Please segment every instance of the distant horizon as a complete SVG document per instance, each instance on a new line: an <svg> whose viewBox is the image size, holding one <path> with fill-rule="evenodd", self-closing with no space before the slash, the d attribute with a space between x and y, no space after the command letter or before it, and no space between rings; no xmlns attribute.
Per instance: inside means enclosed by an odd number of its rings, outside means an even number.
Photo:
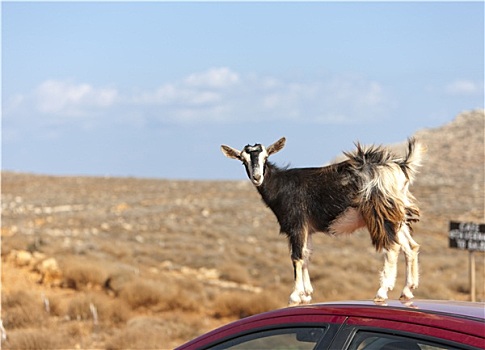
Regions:
<svg viewBox="0 0 485 350"><path fill-rule="evenodd" d="M385 144L399 143L422 129L436 128L450 122L464 111L484 108L484 2L177 2L3 2L2 8L2 170L31 174L202 180L244 180L245 174L238 165L225 158L219 150L221 143L240 148L249 143L270 144L282 136L288 137L285 150L274 156L274 162L295 167L318 166L329 162L343 151L352 150L354 142Z"/></svg>
<svg viewBox="0 0 485 350"><path fill-rule="evenodd" d="M173 181L181 181L222 182L227 181L244 182L248 181L243 170L241 173L244 176L239 179L209 178L205 179L189 178L170 178L146 176L119 175L99 174L72 174L68 173L64 174L36 173L36 172L20 171L2 168L2 172L26 175L54 177L75 177L98 178L108 179L109 178L131 179L150 180ZM435 130L454 122L458 116L472 112L480 112L485 113L485 109L472 109L470 110L465 110L457 114L454 118L447 122L446 122L439 126L430 128L423 128L408 136L409 137L415 137L419 132L430 130ZM343 153L345 150L342 150L342 151L333 156L329 161L319 165L324 166L334 162L339 162L344 157ZM381 145L394 147L399 146L405 146L407 138L400 141L384 144ZM284 159L277 165L288 165L290 162L285 163ZM346 150L353 150L353 140L352 142L352 146Z"/></svg>

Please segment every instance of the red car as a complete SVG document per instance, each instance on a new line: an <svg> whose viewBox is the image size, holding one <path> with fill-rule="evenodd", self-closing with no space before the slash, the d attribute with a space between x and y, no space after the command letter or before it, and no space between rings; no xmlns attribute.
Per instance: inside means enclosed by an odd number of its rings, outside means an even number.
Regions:
<svg viewBox="0 0 485 350"><path fill-rule="evenodd" d="M198 349L328 349L351 350L392 350L396 349L413 350L470 349L485 349L485 303L417 300L411 303L402 303L398 301L390 301L386 304L376 305L373 301L324 303L281 309L260 314L236 321L199 337L177 348L177 350Z"/></svg>

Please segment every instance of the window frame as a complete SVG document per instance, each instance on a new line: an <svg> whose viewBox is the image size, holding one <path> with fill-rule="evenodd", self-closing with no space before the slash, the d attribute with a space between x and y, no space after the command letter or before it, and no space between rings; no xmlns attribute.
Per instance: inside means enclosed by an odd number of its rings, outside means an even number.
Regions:
<svg viewBox="0 0 485 350"><path fill-rule="evenodd" d="M430 335L407 330L400 330L388 328L372 326L366 326L354 324L349 324L347 323L340 331L337 335L334 342L330 345L346 350L349 350L358 333L363 332L373 333L377 335L401 337L407 339L417 341L419 344L420 340L424 345L434 345L444 347L451 347L458 350L482 350L480 348L445 339ZM423 328L419 325L415 325L416 329Z"/></svg>
<svg viewBox="0 0 485 350"><path fill-rule="evenodd" d="M299 328L303 329L306 328L319 328L323 329L323 333L321 337L315 345L313 349L327 349L332 343L342 326L340 323L322 322L299 322L295 323L285 323L267 326L263 326L257 327L233 334L224 338L220 339L213 343L206 345L203 349L210 350L218 350L225 349L229 346L234 346L240 343L236 341L242 337L247 337L253 335L256 337L252 339L257 339L256 335L259 333L275 331L274 332Z"/></svg>

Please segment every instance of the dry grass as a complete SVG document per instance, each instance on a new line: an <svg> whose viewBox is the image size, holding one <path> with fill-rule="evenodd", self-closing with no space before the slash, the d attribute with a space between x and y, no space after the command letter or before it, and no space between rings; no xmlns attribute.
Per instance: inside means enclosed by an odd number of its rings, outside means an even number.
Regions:
<svg viewBox="0 0 485 350"><path fill-rule="evenodd" d="M124 323L130 318L131 312L129 306L124 301L117 299L112 299L104 295L90 293L77 295L70 300L66 314L71 320L89 320L107 325L115 325Z"/></svg>
<svg viewBox="0 0 485 350"><path fill-rule="evenodd" d="M6 328L13 329L32 327L41 327L47 316L47 312L44 308L42 300L40 296L23 290L15 290L6 295L2 295L2 315L3 323Z"/></svg>
<svg viewBox="0 0 485 350"><path fill-rule="evenodd" d="M246 284L250 282L251 278L247 268L238 264L232 263L228 263L223 265L220 269L220 278L224 280L230 281L242 284Z"/></svg>
<svg viewBox="0 0 485 350"><path fill-rule="evenodd" d="M19 329L9 333L6 342L2 344L4 349L17 350L28 350L51 349L59 349L63 347L63 345L59 340L63 337L55 330L27 329Z"/></svg>
<svg viewBox="0 0 485 350"><path fill-rule="evenodd" d="M87 259L69 258L65 258L62 262L61 267L64 279L63 283L66 287L78 290L91 289L94 287L102 287L104 284L108 276L108 272L104 264L96 261L91 261Z"/></svg>
<svg viewBox="0 0 485 350"><path fill-rule="evenodd" d="M201 308L201 303L202 299L201 295L195 294L190 291L195 291L201 287L196 284L189 287L185 288L179 283L173 280L156 281L138 278L125 284L120 292L120 299L127 303L133 309L140 309L156 311L158 312L163 311L178 310L199 312Z"/></svg>
<svg viewBox="0 0 485 350"><path fill-rule="evenodd" d="M168 330L163 320L159 318L142 316L133 319L129 321L125 328L115 334L107 343L106 347L108 350L123 349L157 349L161 347L164 347L168 340L167 334Z"/></svg>
<svg viewBox="0 0 485 350"><path fill-rule="evenodd" d="M203 328L203 321L198 316L179 312L168 315L163 315L162 317L144 316L135 317L129 321L125 327L114 334L106 343L106 349L110 350L125 349L152 349L173 348L185 339L194 337L198 334L197 330Z"/></svg>
<svg viewBox="0 0 485 350"><path fill-rule="evenodd" d="M240 292L226 292L217 296L214 301L213 312L213 316L217 318L242 318L278 308L282 306L270 293L251 294Z"/></svg>
<svg viewBox="0 0 485 350"><path fill-rule="evenodd" d="M108 300L99 305L99 313L101 321L105 321L114 325L118 325L123 324L131 317L132 313L128 306L123 301L119 300Z"/></svg>
<svg viewBox="0 0 485 350"><path fill-rule="evenodd" d="M89 319L93 320L94 316L93 313L96 312L91 310L91 305L95 305L94 304L91 297L84 295L80 295L74 297L70 302L67 311L67 316L72 320L89 320Z"/></svg>
<svg viewBox="0 0 485 350"><path fill-rule="evenodd" d="M132 309L143 308L148 309L160 304L169 302L176 297L176 288L170 288L166 290L162 290L160 286L151 281L147 281L142 279L138 279L126 283L120 293L120 298L126 302Z"/></svg>

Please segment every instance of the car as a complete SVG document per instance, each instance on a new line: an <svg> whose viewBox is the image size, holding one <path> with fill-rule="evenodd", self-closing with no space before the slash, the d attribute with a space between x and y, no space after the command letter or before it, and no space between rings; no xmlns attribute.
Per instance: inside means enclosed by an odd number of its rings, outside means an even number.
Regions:
<svg viewBox="0 0 485 350"><path fill-rule="evenodd" d="M248 317L223 326L180 346L175 350L225 349L303 349L382 350L404 349L409 350L476 349L485 349L485 303L446 301L417 300L412 302L388 301L384 303L376 303L372 301L354 301L321 303L280 309Z"/></svg>

